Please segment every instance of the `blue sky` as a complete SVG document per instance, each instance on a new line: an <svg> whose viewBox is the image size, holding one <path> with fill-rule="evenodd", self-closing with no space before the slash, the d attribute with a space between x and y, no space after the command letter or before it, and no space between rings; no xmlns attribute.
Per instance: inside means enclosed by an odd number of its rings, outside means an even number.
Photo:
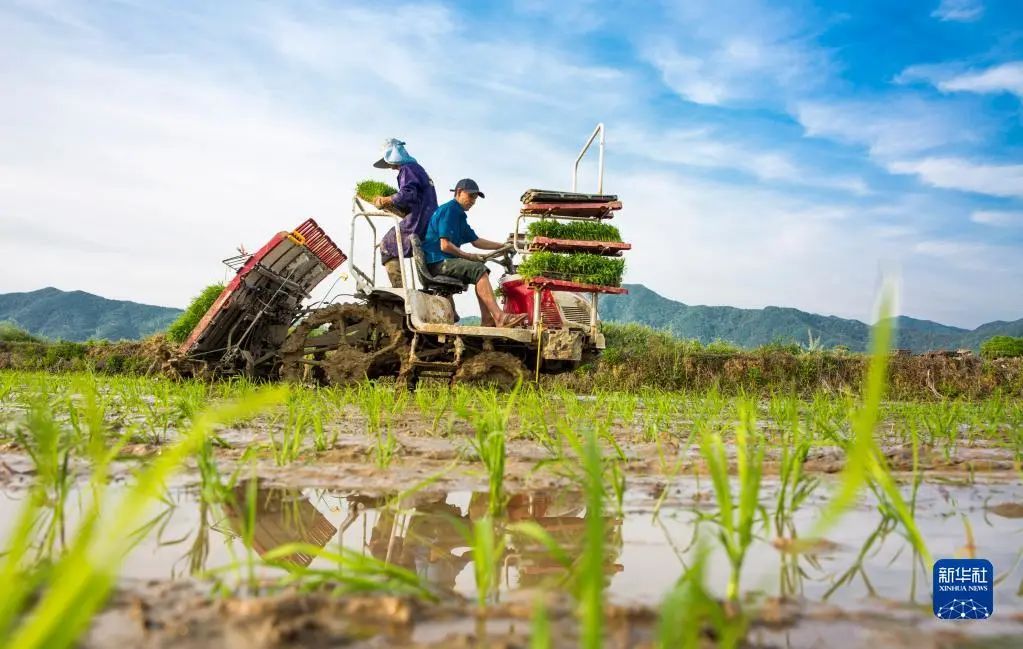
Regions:
<svg viewBox="0 0 1023 649"><path fill-rule="evenodd" d="M619 194L626 205L617 223L634 246L626 279L690 304L777 305L869 320L881 274L898 277L902 313L964 326L1023 317L1023 35L1023 3L1011 0L788 2L416 2L174 3L15 1L0 6L0 252L17 272L0 275L0 292L52 286L181 307L200 286L225 275L218 262L240 244L256 248L274 232L313 216L348 250L351 187L362 178L389 176L369 167L385 137L401 136L443 189L462 176L474 176L488 193L471 215L482 236L501 239L512 226L519 194L528 187L567 188L575 152L598 120L608 126L607 190ZM592 163L584 168L583 189L595 183Z"/></svg>

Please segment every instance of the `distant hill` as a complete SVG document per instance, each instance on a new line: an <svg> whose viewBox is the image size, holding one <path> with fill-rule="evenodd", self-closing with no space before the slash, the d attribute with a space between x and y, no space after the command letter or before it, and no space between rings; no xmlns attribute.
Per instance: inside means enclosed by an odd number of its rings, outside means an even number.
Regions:
<svg viewBox="0 0 1023 649"><path fill-rule="evenodd" d="M604 321L634 322L669 331L678 337L696 339L705 343L720 339L744 347L753 347L779 341L808 343L808 331L826 347L843 345L854 351L865 351L868 344L870 327L862 321L814 314L791 308L771 307L760 309L742 309L724 306L694 306L668 299L641 285L627 285L629 295L602 297L599 303L599 315ZM977 350L981 342L994 335L1023 335L1023 319L1011 322L992 322L970 330L899 315L896 319L897 333L896 346L919 352L931 350L966 348Z"/></svg>
<svg viewBox="0 0 1023 649"><path fill-rule="evenodd" d="M9 321L35 335L51 339L78 341L93 339L117 340L142 338L165 329L181 313L179 309L141 304L129 301L111 300L81 291L67 292L51 287L29 292L0 294L0 321Z"/></svg>
<svg viewBox="0 0 1023 649"><path fill-rule="evenodd" d="M678 337L698 339L706 343L721 339L743 347L753 347L774 342L808 342L808 330L826 347L843 345L854 351L865 351L869 340L869 325L856 320L814 314L791 308L742 309L724 306L692 306L666 298L642 285L627 285L630 294L623 296L603 296L599 304L600 316L605 321L634 322L669 331ZM112 300L80 291L65 292L52 287L25 293L0 294L0 321L10 321L34 335L47 338L80 341L91 339L138 339L163 330L181 313L179 309ZM920 351L965 348L977 350L981 342L994 335L1023 336L1023 320L987 323L971 331L930 321L901 316L897 320L897 347ZM478 316L463 317L462 324L479 324Z"/></svg>

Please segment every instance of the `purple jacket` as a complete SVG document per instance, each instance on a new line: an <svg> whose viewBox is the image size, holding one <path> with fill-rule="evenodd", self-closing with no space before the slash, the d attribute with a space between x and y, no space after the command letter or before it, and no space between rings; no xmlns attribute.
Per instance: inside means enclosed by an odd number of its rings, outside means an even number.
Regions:
<svg viewBox="0 0 1023 649"><path fill-rule="evenodd" d="M392 196L393 205L409 213L402 220L400 225L403 235L414 233L423 241L430 218L438 206L437 197L433 182L423 167L415 161L401 166L398 173L398 192ZM381 242L381 256L384 261L398 256L394 228L391 228L384 236ZM410 258L412 254L408 240L403 236L403 255Z"/></svg>

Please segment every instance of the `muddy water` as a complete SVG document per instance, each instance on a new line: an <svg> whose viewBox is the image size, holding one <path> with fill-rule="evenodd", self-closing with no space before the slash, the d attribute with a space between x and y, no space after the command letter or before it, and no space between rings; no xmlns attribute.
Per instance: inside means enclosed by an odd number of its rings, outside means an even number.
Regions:
<svg viewBox="0 0 1023 649"><path fill-rule="evenodd" d="M472 555L465 537L472 523L486 513L487 495L473 492L422 492L398 506L391 499L319 488L279 487L243 483L235 490L239 503L252 496L257 507L251 548L260 555L284 543L303 542L330 550L342 546L410 569L439 592L453 592L469 598L475 597ZM743 571L742 592L750 596L786 596L808 602L834 604L845 611L928 610L931 579L896 523L879 515L873 496L868 496L820 541L790 553L792 529L805 536L812 531L833 484L825 481L789 521L774 521L775 486L767 482L762 501L771 522L757 527L758 539L751 548ZM610 511L607 518L605 571L609 600L617 604L656 606L693 557L701 537L711 551L707 585L720 596L728 575L728 563L717 548L716 526L709 518L715 510L707 482L685 480L675 483L657 510L654 494L637 490L627 492L620 512ZM1023 505L1023 487L1017 483L964 485L924 483L916 496L916 521L935 558L973 555L991 560L999 579L995 594L996 617L1023 617ZM151 514L151 529L128 557L122 571L122 583L189 578L207 583L204 573L215 570L225 582L242 581L245 568L222 570L245 561L243 512L235 506L204 504L192 488L175 488ZM570 555L579 554L586 512L582 495L569 490L513 494L505 524L530 520L543 527ZM508 533L508 546L501 559L499 601L524 600L535 587L562 589L567 571L541 546L519 533ZM5 537L25 492L0 492L0 538ZM303 553L287 558L292 564L330 570L332 563ZM263 567L258 572L268 579L286 574L282 569ZM73 493L67 527L73 530L77 496ZM972 529L972 548L966 528Z"/></svg>

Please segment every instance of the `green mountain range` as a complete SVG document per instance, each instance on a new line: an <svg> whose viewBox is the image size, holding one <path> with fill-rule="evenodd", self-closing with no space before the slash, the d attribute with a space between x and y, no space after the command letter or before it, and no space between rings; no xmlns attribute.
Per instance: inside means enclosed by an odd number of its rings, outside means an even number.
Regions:
<svg viewBox="0 0 1023 649"><path fill-rule="evenodd" d="M81 291L67 292L51 287L29 292L0 294L0 322L8 321L34 335L56 340L83 341L91 339L121 340L142 338L165 329L181 313L180 309L142 304L129 301L112 300Z"/></svg>
<svg viewBox="0 0 1023 649"><path fill-rule="evenodd" d="M808 343L810 334L826 347L843 345L854 351L865 351L869 337L869 325L856 320L814 314L790 308L743 309L720 306L693 306L668 299L641 285L627 285L630 294L623 296L602 296L599 305L600 316L605 321L638 323L668 331L679 337L709 342L721 339L746 348L777 342ZM107 299L80 291L67 292L50 287L31 292L0 294L0 322L9 321L35 335L47 338L80 341L91 339L138 339L163 330L182 312L178 309ZM1023 336L1023 320L990 322L972 330L949 326L930 321L901 316L896 318L898 347L920 352L940 349L979 348L980 343L994 335Z"/></svg>
<svg viewBox="0 0 1023 649"><path fill-rule="evenodd" d="M869 339L869 325L857 320L814 314L791 308L771 307L760 309L744 309L722 306L689 305L668 299L641 285L626 285L630 294L623 296L603 296L598 305L601 319L605 321L633 322L668 331L681 338L697 339L705 343L722 340L744 347L752 347L777 342L795 342L807 344L811 335L825 347L845 346L854 351L866 351ZM998 321L985 324L973 330L950 326L900 315L896 320L896 347L921 352L932 350L967 348L977 350L983 341L994 335L1023 336L1023 319L1010 322Z"/></svg>

